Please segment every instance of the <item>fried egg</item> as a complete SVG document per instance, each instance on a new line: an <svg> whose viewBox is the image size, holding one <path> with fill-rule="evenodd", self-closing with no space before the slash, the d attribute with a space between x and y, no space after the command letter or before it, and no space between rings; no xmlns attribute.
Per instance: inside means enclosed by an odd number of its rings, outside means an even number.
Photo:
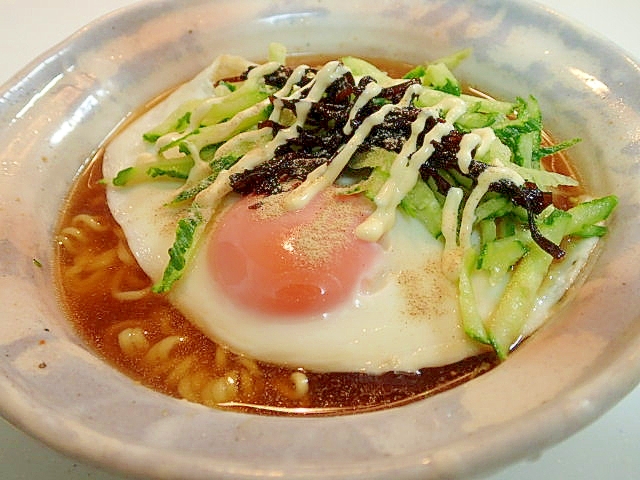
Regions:
<svg viewBox="0 0 640 480"><path fill-rule="evenodd" d="M440 271L441 246L436 240L424 242L425 230L417 222L403 217L382 244L366 242L355 237L354 228L369 208L364 200L339 198L327 193L301 211L272 217L273 213L260 210L279 210L272 205L250 208L255 199L247 198L233 203L214 224L191 269L170 294L176 305L206 334L249 356L274 363L320 371L355 371L378 373L394 370L413 371L423 367L452 363L480 351L479 346L470 341L459 326L456 288Z"/></svg>
<svg viewBox="0 0 640 480"><path fill-rule="evenodd" d="M363 372L410 371L452 363L485 351L487 347L471 340L461 327L456 285L441 272L442 243L432 237L420 223L399 213L393 228L376 243L357 238L355 228L373 210L370 201L360 195L344 196L329 188L301 210L290 211L282 206L285 193L267 197L228 195L207 227L189 267L167 295L171 302L205 335L236 352L265 362L322 372ZM180 185L172 182L150 182L125 188L107 187L108 206L126 235L130 248L140 265L154 282L160 280L168 260L168 251L174 240L176 222L185 214L184 208L166 208ZM162 121L184 101L213 96L212 80L242 73L249 64L241 58L225 56L128 126L105 149L103 175L109 179L154 150L142 140L142 134ZM497 300L502 286L484 282L478 285L478 297L488 311ZM532 332L544 316L541 312L527 329ZM549 305L564 291L551 291Z"/></svg>

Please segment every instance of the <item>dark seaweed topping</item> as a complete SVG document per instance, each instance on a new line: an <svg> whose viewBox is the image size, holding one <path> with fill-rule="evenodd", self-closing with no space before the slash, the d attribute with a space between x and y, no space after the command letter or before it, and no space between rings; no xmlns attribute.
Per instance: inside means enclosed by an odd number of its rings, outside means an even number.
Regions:
<svg viewBox="0 0 640 480"><path fill-rule="evenodd" d="M297 136L288 140L276 149L274 158L259 167L231 175L230 183L235 192L244 194L255 193L268 195L282 192L292 179L303 181L310 172L324 163L329 163L351 136L344 133L343 128L349 120L349 113L356 99L372 79L366 76L356 85L353 76L349 73L340 77L329 85L321 100L312 104L304 126L299 129ZM359 151L366 151L375 146L398 152L411 133L411 124L418 115L419 109L409 106L395 109L385 116L383 123L374 127L364 143L359 147ZM399 102L409 86L418 81L411 80L398 85L384 89L362 109L352 121L353 132L359 127L364 119L376 112L385 104ZM270 98L272 102L281 102L282 108L290 110L295 113L297 104L308 100L304 98L294 100ZM271 127L275 136L284 126L270 120L261 123L259 127Z"/></svg>
<svg viewBox="0 0 640 480"><path fill-rule="evenodd" d="M374 127L371 131L366 141L361 150L366 150L372 147L379 147L396 153L400 152L404 144L411 134L411 125L417 118L420 109L413 107L402 107L390 111L385 117L383 123ZM420 143L425 134L436 124L437 119L429 118L426 127L418 141Z"/></svg>
<svg viewBox="0 0 640 480"><path fill-rule="evenodd" d="M292 68L284 66L281 66L272 73L264 76L265 84L279 89L283 88L286 83L293 72ZM309 68L302 77L295 85L303 86L310 82L315 77L316 70Z"/></svg>
<svg viewBox="0 0 640 480"><path fill-rule="evenodd" d="M532 238L541 248L555 258L560 259L566 254L561 248L541 235L535 221L536 216L552 203L552 195L548 192L542 192L535 183L527 182L520 187L506 178L489 184L489 191L497 192L506 196L511 200L513 204L522 207L527 211L528 223ZM443 137L440 142L433 142L435 150L431 156L420 168L420 174L424 181L433 178L440 192L445 194L452 185L439 172L443 170L454 170L476 181L480 174L490 166L484 163L472 160L469 166L469 173L466 175L461 172L458 165L457 155L460 143L464 134L456 129L449 134Z"/></svg>
<svg viewBox="0 0 640 480"><path fill-rule="evenodd" d="M349 72L335 80L327 89L320 101L313 103L304 126L300 128L297 136L288 140L276 149L274 158L252 169L232 175L230 179L231 187L237 192L243 194L255 193L265 195L279 193L305 179L309 173L324 163L329 163L353 134L345 134L343 128L349 120L349 113L358 97L373 79L365 76L357 84ZM432 178L440 192L445 195L452 185L444 172L452 170L476 183L479 176L490 165L474 160L470 162L468 174L459 170L457 156L464 133L455 129L437 141L432 142L435 151L420 168L421 177L425 182ZM541 235L535 222L536 216L551 204L551 194L543 192L532 182L519 186L505 179L491 184L488 190L506 195L513 204L522 207L527 211L529 228L533 239L540 247L555 258L560 258L565 254L562 249ZM358 150L362 152L378 147L398 153L411 134L411 126L421 110L412 105L396 106L385 115L383 122L373 128ZM352 132L356 131L366 119L385 105L399 103L411 85L419 83L419 79L412 79L384 89L363 107L351 121ZM287 67L282 67L264 78L268 84L281 88L293 70ZM308 101L303 97L299 99L278 99L271 97L272 103L281 102L282 108L296 112L297 103ZM417 140L418 148L423 142L426 134L442 119L429 118ZM270 120L261 123L259 127L271 127L275 136L284 126ZM304 85L310 81L316 71L310 68L298 85Z"/></svg>
<svg viewBox="0 0 640 480"><path fill-rule="evenodd" d="M309 156L305 157L291 152L284 155L279 155L251 170L246 170L244 173L231 175L230 182L233 189L237 192L243 194L255 193L263 195L269 195L281 192L284 185L293 180L304 180L310 172L327 161L327 159L322 157Z"/></svg>

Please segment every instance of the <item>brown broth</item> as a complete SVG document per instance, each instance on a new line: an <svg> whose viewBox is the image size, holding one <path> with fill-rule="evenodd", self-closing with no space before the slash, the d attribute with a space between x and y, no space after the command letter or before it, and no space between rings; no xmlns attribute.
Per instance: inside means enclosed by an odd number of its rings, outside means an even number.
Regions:
<svg viewBox="0 0 640 480"><path fill-rule="evenodd" d="M56 254L57 272L61 302L82 339L108 362L143 385L168 395L221 408L264 414L287 415L336 415L374 410L403 404L427 397L470 380L494 367L498 361L492 352L441 367L422 369L414 373L388 373L381 375L354 373L317 373L285 368L253 360L231 352L203 335L161 295L150 293L137 300L119 300L113 298L112 289L133 290L149 287L150 281L137 264L124 261L133 258L124 241L124 235L107 208L105 188L101 181L102 149L81 174L72 189L60 221L60 235ZM83 231L83 252L91 258L101 258L122 249L126 252L115 256L104 270L75 273L76 256L60 239L64 237L64 227L75 225ZM147 343L133 354L124 354L118 337L127 329L141 329ZM394 76L401 76L411 67L406 64L375 59L375 63ZM301 394L295 388L291 375L301 371L308 380L308 392ZM555 155L550 161L554 170L572 172L564 155ZM102 227L96 230L77 224L78 215L88 215L97 220ZM294 61L314 64L324 63L325 56L299 57ZM173 348L158 353L152 349L164 341L172 344ZM79 242L66 237L72 246Z"/></svg>
<svg viewBox="0 0 640 480"><path fill-rule="evenodd" d="M269 414L341 414L372 410L402 404L431 395L469 380L487 371L497 363L494 354L488 354L443 367L423 369L415 373L387 373L379 376L356 373L321 373L305 372L309 383L309 393L302 398L294 398L291 374L297 371L250 360L227 351L200 333L162 295L150 294L141 300L121 301L113 299L106 279L86 289L86 279L68 279L66 273L72 266L72 256L61 246L57 250L61 299L69 316L82 338L106 360L135 380L153 389L178 398L184 397L178 387L179 379L174 378L176 367L190 355L196 360L186 375L194 376L193 382L204 384L234 372L251 370L256 366L260 373L254 376L251 387L242 391L232 402L227 402L219 407ZM105 230L91 233L91 240L86 247L96 256L115 247L122 233L106 206L105 186L99 182L101 176L101 157L97 156L81 175L70 195L61 225L69 225L77 214L87 214L99 219ZM179 335L182 339L167 363L157 364L146 361L143 356L130 357L123 354L118 341L121 329L142 326L151 345L169 335ZM140 288L151 282L137 265L131 266L115 260L108 268L110 279L123 270L127 288ZM216 364L216 354L224 350L226 364L222 369ZM208 403L196 395L188 400Z"/></svg>

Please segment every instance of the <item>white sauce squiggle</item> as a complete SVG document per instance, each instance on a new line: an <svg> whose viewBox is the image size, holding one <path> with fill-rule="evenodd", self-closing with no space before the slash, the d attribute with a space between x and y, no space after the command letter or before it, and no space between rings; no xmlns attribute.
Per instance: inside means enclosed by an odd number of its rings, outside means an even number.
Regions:
<svg viewBox="0 0 640 480"><path fill-rule="evenodd" d="M349 113L348 121L347 122L343 129L344 134L347 135L351 134L352 130L352 122L356 117L359 112L370 100L374 98L382 91L382 87L377 82L369 82L366 86L362 94L358 97Z"/></svg>
<svg viewBox="0 0 640 480"><path fill-rule="evenodd" d="M512 170L506 167L492 167L486 169L479 175L476 186L472 191L468 198L463 211L459 234L459 243L462 248L469 248L471 245L471 236L474 220L475 222L475 210L482 198L487 192L491 183L506 179L511 181L518 186L522 186L525 182L524 178Z"/></svg>
<svg viewBox="0 0 640 480"><path fill-rule="evenodd" d="M392 227L395 220L396 210L401 201L415 185L419 178L419 167L428 160L435 150L432 142L439 142L454 129L453 122L466 112L466 104L461 100L452 98L444 100L433 107L423 109L418 119L413 123L411 135L398 155L392 166L389 177L374 200L377 207L376 211L357 228L356 235L360 238L370 241L377 241ZM416 151L417 138L424 128L424 123L428 117L439 118L441 111L447 111L445 122L436 124L425 136L422 146ZM421 124L422 128L413 128Z"/></svg>
<svg viewBox="0 0 640 480"><path fill-rule="evenodd" d="M398 206L420 178L419 169L435 151L433 144L452 132L456 121L467 112L467 103L458 97L446 97L433 107L423 108L411 126L411 134L392 163L389 177L374 199L376 210L356 229L356 235L364 240L377 241L394 226ZM293 124L278 131L274 138L263 147L252 150L243 156L241 160L228 170L221 172L214 184L199 194L197 201L205 205L213 206L232 190L229 181L231 175L251 169L273 158L278 147L298 136L314 103L319 101L332 83L351 71L339 61L326 63L305 86L298 88L294 87L304 76L309 67L305 65L296 67L283 88L274 94L274 109L270 116L271 121L279 121L284 100L296 100L296 118ZM321 165L309 174L304 182L288 193L285 205L290 210L301 209L317 194L334 183L374 127L382 123L390 111L410 105L413 98L423 92L425 87L419 84L411 84L397 104L387 104L365 119L353 133L352 121L365 106L382 91L383 87L375 81L366 85L349 112L348 121L343 130L345 134L351 136L330 163ZM507 178L520 186L525 180L512 170L503 167L499 161L491 160L490 167L482 173L463 210L459 237L460 247L469 247L476 208L492 182ZM457 155L458 165L463 174L468 174L473 157L486 156L497 137L491 128L480 128L464 135ZM429 118L440 118L444 116L444 121L440 121L425 135L421 146L416 145L418 138L422 133ZM270 63L251 70L250 75L265 75L274 72L278 65Z"/></svg>
<svg viewBox="0 0 640 480"><path fill-rule="evenodd" d="M348 71L345 66L335 60L326 64L305 87L309 91L305 102L297 102L296 107L296 121L290 127L280 130L273 139L263 147L253 149L248 152L234 165L230 169L221 171L213 184L198 194L195 201L201 205L212 209L232 190L229 179L233 175L255 167L273 158L278 147L284 144L289 140L298 136L298 128L304 125L313 102L319 100L330 84L343 75ZM300 97L300 91L294 92L291 97L287 97L293 88L295 81L290 78L282 89L275 93L276 98L285 98L296 99ZM293 71L299 82L307 68L301 66ZM267 71L265 75L272 72Z"/></svg>
<svg viewBox="0 0 640 480"><path fill-rule="evenodd" d="M309 68L307 65L300 65L294 69L294 70L283 87L273 95L275 98L274 105L274 109L270 115L269 120L276 121L280 118L283 102L280 100L288 95L291 98L298 98L310 87L309 83L295 92L291 93L295 85L302 79Z"/></svg>

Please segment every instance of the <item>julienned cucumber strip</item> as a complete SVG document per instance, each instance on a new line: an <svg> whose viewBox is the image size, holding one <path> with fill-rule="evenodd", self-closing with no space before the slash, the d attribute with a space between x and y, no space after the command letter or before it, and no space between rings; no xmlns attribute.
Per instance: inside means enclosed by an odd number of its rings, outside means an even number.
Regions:
<svg viewBox="0 0 640 480"><path fill-rule="evenodd" d="M241 111L246 109L254 105L267 98L275 89L267 87L261 82L254 80L247 80L238 88L227 95L222 96L218 102L213 104L211 108L201 120L199 126L208 126L217 124L226 120L232 117Z"/></svg>
<svg viewBox="0 0 640 480"><path fill-rule="evenodd" d="M617 196L607 196L579 204L571 208L568 212L571 216L571 221L567 233L573 235L586 237L593 236L601 236L607 231L605 227L601 227L594 225L606 219L611 213L618 203Z"/></svg>
<svg viewBox="0 0 640 480"><path fill-rule="evenodd" d="M155 179L178 179L183 180L188 178L189 173L194 164L193 158L187 156L171 159L160 158L147 164L129 167L118 172L112 180L113 186L123 186L146 182Z"/></svg>
<svg viewBox="0 0 640 480"><path fill-rule="evenodd" d="M175 205L185 201L194 199L199 193L211 185L217 178L221 171L229 169L232 166L238 161L239 157L231 155L220 158L211 164L212 173L189 188L180 191L168 205Z"/></svg>
<svg viewBox="0 0 640 480"><path fill-rule="evenodd" d="M265 128L258 130L253 130L238 134L228 141L219 145L211 145L205 148L212 152L206 154L210 158L206 160L208 163L211 171L209 175L194 184L186 186L176 195L169 205L175 205L185 201L194 199L199 193L213 184L221 171L229 169L232 166L244 155L249 151L257 146L266 144L272 137L271 129ZM205 160L205 154L205 150L201 150L200 155L202 160Z"/></svg>
<svg viewBox="0 0 640 480"><path fill-rule="evenodd" d="M199 128L159 148L159 154L173 148L178 147L185 142L192 144L196 149L201 150L207 146L220 143L225 142L239 133L254 127L261 121L267 119L271 110L270 106L260 104L256 104L241 112L230 120L216 124Z"/></svg>
<svg viewBox="0 0 640 480"><path fill-rule="evenodd" d="M490 344L490 339L484 326L483 319L478 310L474 292L471 280L471 276L477 262L477 255L474 249L471 248L465 251L463 258L463 263L458 281L459 301L463 329L467 336L476 341L486 344Z"/></svg>
<svg viewBox="0 0 640 480"><path fill-rule="evenodd" d="M247 81L238 89L218 98L218 102L214 103L196 127L213 125L229 118L237 113L266 98L270 92L265 86L256 81L252 82ZM182 133L189 127L193 111L206 101L203 99L196 99L185 102L181 105L166 118L162 123L142 135L147 142L154 143L161 137L171 132Z"/></svg>
<svg viewBox="0 0 640 480"><path fill-rule="evenodd" d="M181 105L173 112L159 125L143 134L143 139L148 142L154 143L162 136L172 132L182 133L189 125L192 112L204 101L199 99L195 99L186 102Z"/></svg>
<svg viewBox="0 0 640 480"><path fill-rule="evenodd" d="M489 272L491 278L496 279L502 276L525 255L528 250L525 244L515 235L514 236L497 239L483 244L482 249L477 264L477 268Z"/></svg>
<svg viewBox="0 0 640 480"><path fill-rule="evenodd" d="M503 196L495 196L479 204L476 208L475 213L476 221L480 221L486 219L491 219L502 216L514 209L512 202L507 198Z"/></svg>
<svg viewBox="0 0 640 480"><path fill-rule="evenodd" d="M435 239L441 234L442 218L442 206L433 192L424 181L418 181L414 187L405 197L400 204L401 208L409 215L417 219L423 223Z"/></svg>
<svg viewBox="0 0 640 480"><path fill-rule="evenodd" d="M385 85L393 83L393 79L374 65L362 59L351 56L346 56L341 58L341 60L346 66L350 68L354 75L363 76L369 76L375 79L379 83Z"/></svg>
<svg viewBox="0 0 640 480"><path fill-rule="evenodd" d="M478 232L479 230L481 245L492 241L497 238L497 228L494 219L485 219L478 222Z"/></svg>
<svg viewBox="0 0 640 480"><path fill-rule="evenodd" d="M427 65L422 79L423 84L429 86L434 89L440 91L456 96L460 96L461 92L461 88L458 81L444 63L436 63L434 64Z"/></svg>
<svg viewBox="0 0 640 480"><path fill-rule="evenodd" d="M538 291L547 274L553 258L532 242L530 249L527 253L515 267L511 278L495 310L485 323L490 342L500 359L506 359L512 345L520 338L522 330L534 306ZM540 227L541 234L553 242L559 244L565 235L571 223L571 215L561 210L554 210L544 221Z"/></svg>

